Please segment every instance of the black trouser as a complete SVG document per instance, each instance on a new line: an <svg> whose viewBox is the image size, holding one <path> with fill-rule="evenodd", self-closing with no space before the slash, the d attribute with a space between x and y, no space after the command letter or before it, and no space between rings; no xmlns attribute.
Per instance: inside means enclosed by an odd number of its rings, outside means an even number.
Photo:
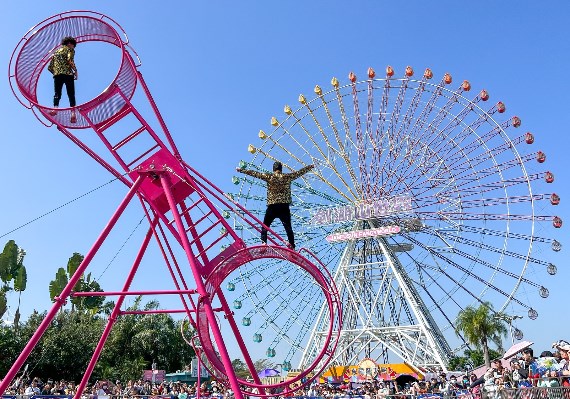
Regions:
<svg viewBox="0 0 570 399"><path fill-rule="evenodd" d="M264 226L270 227L272 222L277 218L281 220L285 229L289 243L295 249L294 236L291 224L291 215L289 205L288 203L279 203L275 204L268 205L266 211L263 222ZM261 237L262 242L267 243L267 230L262 226Z"/></svg>
<svg viewBox="0 0 570 399"><path fill-rule="evenodd" d="M61 74L54 76L54 98L53 102L54 106L58 106L62 95L62 88L65 83L67 94L69 99L70 107L74 107L76 105L75 94L74 80L74 76L70 75Z"/></svg>

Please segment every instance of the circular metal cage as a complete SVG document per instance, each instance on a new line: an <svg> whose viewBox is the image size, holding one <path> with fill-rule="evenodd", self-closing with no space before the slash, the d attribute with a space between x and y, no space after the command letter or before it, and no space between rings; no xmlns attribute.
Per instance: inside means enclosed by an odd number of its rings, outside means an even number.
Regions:
<svg viewBox="0 0 570 399"><path fill-rule="evenodd" d="M137 81L137 68L140 64L137 54L128 46L128 38L121 26L105 15L89 11L70 11L53 16L43 21L29 30L19 43L12 55L9 68L9 79L12 90L20 102L28 108L36 108L42 116L51 122L69 128L83 128L103 124L123 109L135 92ZM75 107L78 111L76 122L70 123L72 108L58 108L56 115L51 115L53 108L39 102L37 92L39 79L54 53L60 45L61 39L67 35L76 38L77 44L92 41L106 42L121 49L121 61L116 76L103 92L91 100ZM130 51L134 52L136 63Z"/></svg>

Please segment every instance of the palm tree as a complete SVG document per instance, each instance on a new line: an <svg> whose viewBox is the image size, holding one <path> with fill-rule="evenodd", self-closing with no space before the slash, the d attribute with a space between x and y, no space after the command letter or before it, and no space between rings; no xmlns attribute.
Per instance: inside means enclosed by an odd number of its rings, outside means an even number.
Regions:
<svg viewBox="0 0 570 399"><path fill-rule="evenodd" d="M496 317L491 302L482 302L479 307L469 306L458 313L456 324L456 332L457 336L463 336L469 344L483 350L485 365L490 368L489 348L488 344L489 340L495 344L498 348L502 348L502 337L506 336L507 332L507 328L504 323L504 321Z"/></svg>
<svg viewBox="0 0 570 399"><path fill-rule="evenodd" d="M19 292L18 305L14 318L14 326L16 330L18 329L20 316L21 293L26 290L27 276L26 269L23 263L26 253L23 249L18 247L14 240L10 240L6 244L3 250L0 254L0 280L2 284L0 288L0 320L7 310L7 302L6 293L12 290Z"/></svg>

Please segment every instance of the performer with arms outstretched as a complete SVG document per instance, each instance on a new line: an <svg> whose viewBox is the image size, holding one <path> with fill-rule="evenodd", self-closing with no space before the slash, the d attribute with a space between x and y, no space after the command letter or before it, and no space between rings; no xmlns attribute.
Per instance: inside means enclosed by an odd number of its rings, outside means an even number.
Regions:
<svg viewBox="0 0 570 399"><path fill-rule="evenodd" d="M270 227L272 222L277 218L281 220L286 232L290 248L295 249L294 235L291 224L290 204L292 203L291 186L292 181L300 177L314 168L314 165L309 165L297 171L290 173L282 173L282 162L275 162L273 165L273 173L264 173L251 170L236 168L237 171L265 181L267 184L267 207L263 222L264 225L261 232L261 239L263 243L267 243L267 230L265 226Z"/></svg>

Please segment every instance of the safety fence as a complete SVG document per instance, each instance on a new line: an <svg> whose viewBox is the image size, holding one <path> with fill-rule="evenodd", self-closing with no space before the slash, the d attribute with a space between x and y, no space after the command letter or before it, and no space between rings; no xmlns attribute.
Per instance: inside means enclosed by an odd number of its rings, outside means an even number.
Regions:
<svg viewBox="0 0 570 399"><path fill-rule="evenodd" d="M448 392L450 393L428 393L416 395L412 394L396 394L390 395L372 394L370 399L570 399L570 387L528 387L530 388L506 389L508 388L501 389L495 392L486 392L474 393L467 390ZM83 394L81 398L88 399L178 399L177 395L101 395ZM301 399L365 399L365 395L345 395L310 396L306 395L287 396L276 395L272 398ZM0 399L72 399L72 395L2 395ZM223 399L228 397L221 395L200 395L200 399ZM186 399L196 399L196 395L187 395ZM255 397L251 395L251 399Z"/></svg>
<svg viewBox="0 0 570 399"><path fill-rule="evenodd" d="M496 398L499 399L570 399L570 387L528 387L530 388L512 389L502 389L497 392Z"/></svg>
<svg viewBox="0 0 570 399"><path fill-rule="evenodd" d="M85 393L80 396L84 399L180 399L179 395L155 395L151 394L143 395L98 395ZM31 395L20 394L16 395L0 395L0 399L72 399L74 395ZM221 395L200 395L200 399L223 399L227 396ZM197 395L185 395L183 399L197 399ZM321 397L317 399L326 399Z"/></svg>

